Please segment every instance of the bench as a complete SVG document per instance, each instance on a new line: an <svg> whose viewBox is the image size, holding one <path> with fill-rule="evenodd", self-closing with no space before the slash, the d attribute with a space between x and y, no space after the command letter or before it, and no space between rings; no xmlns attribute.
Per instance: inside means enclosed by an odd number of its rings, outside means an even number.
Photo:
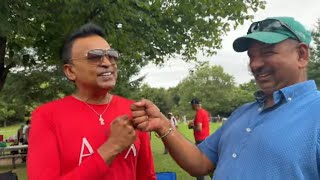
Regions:
<svg viewBox="0 0 320 180"><path fill-rule="evenodd" d="M0 159L11 159L12 161L13 169L17 168L16 167L16 160L20 158L25 158L27 157L27 153L28 145L12 145L14 146L2 147L0 149Z"/></svg>

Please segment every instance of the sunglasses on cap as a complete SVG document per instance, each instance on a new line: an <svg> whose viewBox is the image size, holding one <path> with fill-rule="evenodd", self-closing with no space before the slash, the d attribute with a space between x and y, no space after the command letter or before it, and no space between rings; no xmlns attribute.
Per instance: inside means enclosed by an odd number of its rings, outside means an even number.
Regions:
<svg viewBox="0 0 320 180"><path fill-rule="evenodd" d="M102 49L91 49L93 50L89 50L85 56L88 60L88 61L96 63L99 62L101 62L103 59L105 57L109 59L113 59L113 60L117 61L119 57L119 52L117 50L113 49L106 49L108 50ZM70 59L70 61L77 59L81 59L79 58L72 58L74 59Z"/></svg>
<svg viewBox="0 0 320 180"><path fill-rule="evenodd" d="M278 20L274 19L266 19L266 20L255 22L251 24L247 33L248 34L255 32L274 32L277 30L281 30L288 31L293 34L296 38L298 40L302 42L302 41L296 33L286 24Z"/></svg>

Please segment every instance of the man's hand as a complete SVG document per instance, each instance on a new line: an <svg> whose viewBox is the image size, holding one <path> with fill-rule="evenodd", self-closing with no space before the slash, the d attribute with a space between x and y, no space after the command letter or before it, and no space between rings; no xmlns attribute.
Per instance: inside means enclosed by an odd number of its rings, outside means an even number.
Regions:
<svg viewBox="0 0 320 180"><path fill-rule="evenodd" d="M120 116L113 121L110 126L110 134L108 139L98 150L99 153L104 160L109 164L110 164L115 156L120 153L127 148L132 144L133 144L136 138L136 132L133 126L132 121L127 117L129 116Z"/></svg>
<svg viewBox="0 0 320 180"><path fill-rule="evenodd" d="M194 127L194 121L190 121L188 124L188 128L191 129L195 128Z"/></svg>
<svg viewBox="0 0 320 180"><path fill-rule="evenodd" d="M170 123L168 119L162 114L157 106L150 101L145 99L142 99L142 100L133 104L132 104L131 108L132 112L132 121L135 127L143 131L154 131L158 133L160 135L166 132L170 127Z"/></svg>

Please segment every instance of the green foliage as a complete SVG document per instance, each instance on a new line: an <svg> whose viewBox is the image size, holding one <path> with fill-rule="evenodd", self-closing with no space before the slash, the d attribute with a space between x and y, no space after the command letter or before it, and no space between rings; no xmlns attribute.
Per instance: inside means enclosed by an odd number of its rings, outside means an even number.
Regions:
<svg viewBox="0 0 320 180"><path fill-rule="evenodd" d="M313 79L315 80L318 87L319 87L320 83L320 18L317 22L317 23L316 27L312 33L312 35L313 41L315 46L311 49L309 65L308 71L308 75L309 79Z"/></svg>
<svg viewBox="0 0 320 180"><path fill-rule="evenodd" d="M176 54L181 54L184 59L194 59L198 49L205 50L206 53L210 54L214 53L216 49L221 47L221 35L229 31L231 25L235 27L244 21L252 18L252 14L260 8L264 8L265 1L255 0L248 1L236 0L215 1L199 0L182 0L176 1L158 0L148 1L136 0L132 1L124 0L104 1L106 0L80 1L55 0L43 2L34 0L16 1L3 0L1 4L0 21L1 26L0 37L5 37L8 42L6 53L5 67L10 68L9 63L13 66L19 66L24 65L29 66L35 63L44 62L51 64L55 64L59 63L59 49L65 36L81 25L87 22L94 22L100 25L105 29L108 41L117 49L122 53L126 66L136 66L132 74L148 61L152 61L158 63L164 62L167 57ZM23 61L23 56L27 54L30 56Z"/></svg>
<svg viewBox="0 0 320 180"><path fill-rule="evenodd" d="M174 88L171 88L167 90L162 88L152 88L148 85L144 85L136 92L132 93L132 98L136 100L143 98L149 99L157 105L164 114L171 112L176 116L180 117L186 115L188 119L193 119L195 112L191 109L190 100L195 97L199 98L202 102L203 107L209 111L212 116L229 116L233 110L243 104L254 100L253 94L257 89L254 79L248 83L243 84L238 87L235 85L234 78L230 75L225 73L221 66L209 66L208 63L202 63L197 66L195 71L191 72L185 79Z"/></svg>
<svg viewBox="0 0 320 180"><path fill-rule="evenodd" d="M167 91L163 88L151 88L151 87L147 85L143 85L137 93L133 98L137 100L139 100L142 98L144 98L150 100L158 106L162 113L166 114L172 110L173 103L171 97Z"/></svg>
<svg viewBox="0 0 320 180"><path fill-rule="evenodd" d="M198 66L196 70L190 73L188 77L183 80L177 87L168 90L169 95L173 104L173 112L178 115L187 115L187 119L192 119L194 116L194 111L192 111L190 104L190 100L195 97L201 100L202 106L210 112L212 116L229 116L232 111L239 106L247 102L254 101L253 94L257 89L254 81L241 85L238 87L235 85L234 78L228 74L226 74L220 66L210 66L206 63L202 63L204 64Z"/></svg>
<svg viewBox="0 0 320 180"><path fill-rule="evenodd" d="M141 68L149 62L162 63L175 54L180 54L184 60L194 60L198 50L203 50L207 55L214 54L221 46L221 37L233 27L234 28L246 20L250 19L256 10L264 7L265 2L261 0L244 1L240 0L215 0L211 1L203 0L176 0L172 1L162 0L145 1L141 0L114 0L110 1L102 0L83 1L77 0L68 1L64 0L39 1L35 0L15 1L3 0L0 4L0 91L4 90L0 95L5 103L14 105L15 116L19 119L24 119L25 114L39 104L72 93L73 85L64 78L61 72L61 61L59 55L59 50L66 36L85 23L92 22L98 24L105 29L108 42L121 53L120 72L115 93L128 97L134 97L143 77L135 81L130 81L130 77L137 75ZM165 112L170 110L171 106L166 107L169 100L162 101L154 97L158 104Z"/></svg>
<svg viewBox="0 0 320 180"><path fill-rule="evenodd" d="M7 123L7 121L9 118L10 117L14 115L15 113L16 112L7 105L7 104L0 100L0 124L1 124L0 126L3 125L3 127L6 127Z"/></svg>
<svg viewBox="0 0 320 180"><path fill-rule="evenodd" d="M63 96L72 92L73 88L73 83L64 78L60 69L59 70L56 66L52 66L44 69L40 67L32 68L27 68L21 71L14 72L8 75L7 82L0 95L5 103L11 105L11 109L15 111L14 117L20 121L24 120L30 116L31 111L40 104Z"/></svg>
<svg viewBox="0 0 320 180"><path fill-rule="evenodd" d="M232 101L232 97L230 95L235 84L233 77L227 74L223 71L222 67L218 66L211 66L205 65L201 67L196 71L192 73L177 86L178 90L178 94L180 98L179 105L179 109L190 117L190 113L192 113L190 104L190 100L195 97L200 99L204 108L208 110L209 112L214 114L223 112L227 112L231 110L231 106L227 103ZM222 106L226 104L228 106Z"/></svg>

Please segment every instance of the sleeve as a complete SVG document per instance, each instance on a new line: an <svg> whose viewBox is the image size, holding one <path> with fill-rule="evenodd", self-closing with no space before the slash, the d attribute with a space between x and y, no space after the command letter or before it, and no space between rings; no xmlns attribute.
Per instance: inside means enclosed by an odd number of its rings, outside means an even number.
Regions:
<svg viewBox="0 0 320 180"><path fill-rule="evenodd" d="M81 165L71 170L66 174L62 176L60 168L60 161L61 151L58 147L58 142L56 133L53 121L50 119L50 115L45 109L39 110L38 108L32 115L29 144L28 150L27 171L29 180L40 180L44 179L49 180L62 180L77 179L81 180L88 179L101 179L108 172L109 168L104 161L100 155L96 152L91 156L86 159Z"/></svg>
<svg viewBox="0 0 320 180"><path fill-rule="evenodd" d="M203 123L205 120L205 115L204 111L198 110L200 111L197 111L195 120L194 124L198 124L199 123L203 124Z"/></svg>
<svg viewBox="0 0 320 180"><path fill-rule="evenodd" d="M140 141L141 141L140 149L137 162L137 170L136 168L137 174L136 179L141 180L156 180L156 176L154 168L153 158L150 143L150 137L148 132L139 132Z"/></svg>
<svg viewBox="0 0 320 180"><path fill-rule="evenodd" d="M198 145L199 149L203 152L214 165L216 165L218 160L218 153L219 143L222 132L222 128L220 127L217 131L204 140L203 142Z"/></svg>
<svg viewBox="0 0 320 180"><path fill-rule="evenodd" d="M236 109L230 116L227 122L223 125L218 128L213 134L206 138L203 142L198 145L199 149L203 152L214 165L216 165L219 159L219 146L221 138L222 135L226 127L230 126L237 118L234 117L236 117L240 114L242 114L245 109L248 105L249 104L246 104Z"/></svg>
<svg viewBox="0 0 320 180"><path fill-rule="evenodd" d="M196 115L194 120L194 124L199 123L199 117L200 119L199 112L198 110L196 113Z"/></svg>

